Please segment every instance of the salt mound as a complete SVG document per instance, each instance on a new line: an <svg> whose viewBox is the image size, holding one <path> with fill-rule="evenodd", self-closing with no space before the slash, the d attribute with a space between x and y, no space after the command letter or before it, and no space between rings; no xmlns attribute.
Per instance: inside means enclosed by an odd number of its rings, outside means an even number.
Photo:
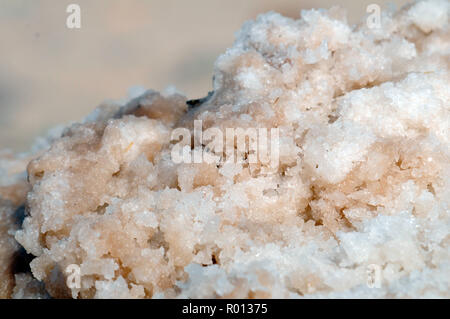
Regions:
<svg viewBox="0 0 450 319"><path fill-rule="evenodd" d="M187 102L184 96L172 91L161 93L149 91L124 105L103 105L81 123L67 128L61 137L51 142L51 147L28 164L28 183L22 178L2 182L0 241L9 243L0 250L0 266L10 265L16 245L12 236L34 257L30 265L34 279L24 273L13 277L14 270L2 268L0 293L4 296L29 297L29 286L43 280L47 292L53 297L104 298L184 297L193 298L236 297L240 298L353 297L450 297L450 67L449 1L423 1L408 6L397 12L384 12L378 28L369 28L364 20L359 26L349 26L341 9L301 11L301 19L295 20L273 13L264 14L242 27L232 48L218 58L215 66L213 92L204 99ZM237 151L237 160L225 162L221 153L199 142L194 130L194 121L201 121L203 130L215 128L225 132L226 128L279 128L279 155L277 163L250 162L250 150ZM187 128L194 138L188 141L186 150L196 154L216 155L221 160L212 163L178 162L173 160L174 143L172 134L176 128ZM27 188L27 215L20 230L9 219L12 207L24 201ZM77 264L81 277L80 286L68 288L66 268ZM6 183L17 199L5 196ZM368 271L376 273L372 283Z"/></svg>

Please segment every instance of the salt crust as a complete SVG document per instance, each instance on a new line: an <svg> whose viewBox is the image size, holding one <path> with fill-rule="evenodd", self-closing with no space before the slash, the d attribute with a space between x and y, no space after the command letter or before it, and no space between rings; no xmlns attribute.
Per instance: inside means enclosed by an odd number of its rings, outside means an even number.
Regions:
<svg viewBox="0 0 450 319"><path fill-rule="evenodd" d="M111 103L101 106L82 123L68 127L61 138L51 141L51 147L28 164L28 183L23 173L24 158L15 160L5 152L1 157L0 194L0 297L44 297L45 293L35 287L42 280L50 296L79 298L264 297L283 298L312 297L450 297L450 178L449 1L422 1L405 7L399 12L383 12L380 29L369 29L364 22L357 26L349 26L341 9L302 11L299 21L273 13L264 14L242 26L233 47L217 59L214 75L214 94L201 105L188 110L185 97L175 92L147 92L122 106ZM171 159L170 132L177 127L192 128L194 119L203 120L203 127L280 127L280 163L277 173L270 172L261 164L175 164ZM18 246L13 239L14 232L17 242L36 258L30 263L32 274L14 274L10 266ZM64 270L70 263L81 266L81 289L66 287ZM381 272L381 288L370 288L367 284L367 268L376 265ZM26 200L28 215L19 231L13 215L14 210Z"/></svg>

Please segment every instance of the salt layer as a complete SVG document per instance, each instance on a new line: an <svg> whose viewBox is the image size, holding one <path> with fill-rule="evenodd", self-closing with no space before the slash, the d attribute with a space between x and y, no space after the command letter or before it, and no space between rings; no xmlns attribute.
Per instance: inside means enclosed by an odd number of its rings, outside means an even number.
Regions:
<svg viewBox="0 0 450 319"><path fill-rule="evenodd" d="M397 12L383 11L379 28L369 28L365 20L357 26L349 26L342 9L301 11L301 19L294 20L272 12L246 23L238 33L234 45L216 60L212 94L200 101L186 103L186 98L173 90L160 93L151 90L123 105L111 103L102 105L82 122L66 128L61 137L52 139L48 150L39 151L28 164L28 182L20 172L25 166L21 160L3 156L1 163L0 240L0 296L21 298L46 295L37 288L39 282L45 283L45 292L54 297L94 298L195 298L236 297L240 298L355 297L450 297L450 67L449 0L415 2ZM186 127L192 132L194 120L201 120L204 128L278 128L280 133L279 164L275 170L263 163L248 163L248 153L239 153L240 163L175 163L170 156L176 144L170 141L174 128ZM15 274L12 265L18 243L35 257L30 264L32 274ZM80 287L67 287L65 269L71 265L80 266ZM14 209L25 202L27 216L20 227L12 220ZM7 168L13 164L20 168L16 177ZM192 152L213 152L199 144Z"/></svg>

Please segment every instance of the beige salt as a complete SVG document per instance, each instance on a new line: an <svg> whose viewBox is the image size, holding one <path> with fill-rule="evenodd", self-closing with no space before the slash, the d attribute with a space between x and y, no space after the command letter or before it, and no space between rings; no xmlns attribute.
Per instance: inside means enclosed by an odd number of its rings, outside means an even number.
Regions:
<svg viewBox="0 0 450 319"><path fill-rule="evenodd" d="M26 297L45 296L36 286L42 281L49 296L81 298L201 298L232 297L245 298L350 297L450 297L450 65L449 0L416 2L397 12L383 11L379 28L369 28L365 21L355 27L347 24L344 11L338 8L302 11L300 19L295 20L270 12L244 24L233 46L217 59L214 75L214 92L201 101L186 103L186 98L173 90L160 93L149 91L124 105L107 104L100 107L81 123L68 127L59 138L54 138L28 165L28 183L22 174L12 181L2 181L1 196L1 296ZM275 171L263 163L249 163L247 153L238 153L239 161L228 163L176 163L170 158L175 144L171 139L173 129L183 127L193 130L194 120L201 120L204 128L279 128L279 164ZM15 274L10 266L19 242L33 257L30 273ZM70 264L80 266L80 286L68 288L65 271ZM26 201L27 216L20 227L10 221L13 208ZM212 153L211 149L199 144L192 152ZM374 287L370 271L376 273Z"/></svg>

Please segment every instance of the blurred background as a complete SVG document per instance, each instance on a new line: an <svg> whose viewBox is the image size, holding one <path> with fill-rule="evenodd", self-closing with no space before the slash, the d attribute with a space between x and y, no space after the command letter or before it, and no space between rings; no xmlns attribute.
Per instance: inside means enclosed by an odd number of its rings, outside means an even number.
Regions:
<svg viewBox="0 0 450 319"><path fill-rule="evenodd" d="M80 120L104 100L125 98L130 87L138 86L160 90L172 84L189 98L204 97L212 87L212 74L214 62L217 56L233 43L235 33L245 20L254 19L258 14L273 10L293 18L298 18L302 9L323 8L339 5L348 9L348 19L350 23L355 23L366 14L367 4L378 3L382 9L392 2L398 7L405 4L407 0L244 0L67 0L0 0L0 149L7 148L18 152L27 150L33 142L36 136L44 134L51 127ZM66 8L71 2L81 6L81 29L67 29L66 24Z"/></svg>

